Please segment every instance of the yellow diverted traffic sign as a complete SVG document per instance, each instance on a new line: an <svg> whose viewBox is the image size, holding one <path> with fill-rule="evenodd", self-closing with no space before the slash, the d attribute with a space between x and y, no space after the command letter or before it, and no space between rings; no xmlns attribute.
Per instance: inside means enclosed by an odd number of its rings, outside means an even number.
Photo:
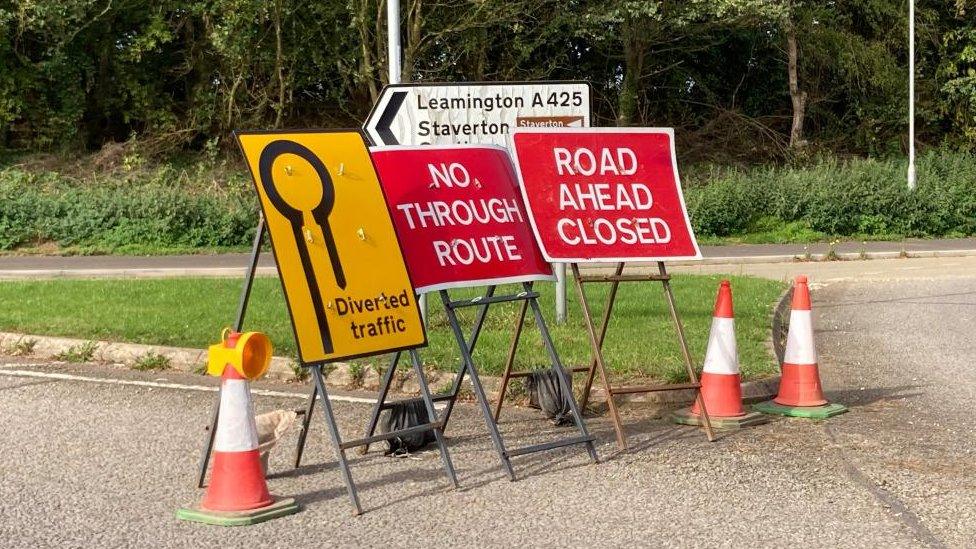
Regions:
<svg viewBox="0 0 976 549"><path fill-rule="evenodd" d="M426 337L412 286L383 193L362 134L356 131L298 131L290 132L238 132L237 137L256 186L286 298L302 362L308 364L382 353L425 345Z"/></svg>

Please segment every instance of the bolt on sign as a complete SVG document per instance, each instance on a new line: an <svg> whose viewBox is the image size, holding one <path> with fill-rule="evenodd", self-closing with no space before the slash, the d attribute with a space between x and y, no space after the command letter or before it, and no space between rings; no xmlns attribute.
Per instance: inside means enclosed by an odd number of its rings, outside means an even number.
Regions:
<svg viewBox="0 0 976 549"><path fill-rule="evenodd" d="M673 129L636 128L538 129L519 128L512 134L513 150L519 170L521 186L534 232L547 260L576 263L589 262L618 262L699 259L701 255L687 213L677 169Z"/></svg>
<svg viewBox="0 0 976 549"><path fill-rule="evenodd" d="M468 144L491 144L507 146L509 134L517 127L553 128L590 126L590 85L585 82L554 82L494 82L476 83L402 84L386 86L363 127L375 145Z"/></svg>
<svg viewBox="0 0 976 549"><path fill-rule="evenodd" d="M457 287L478 286L553 279L552 269L542 256L532 234L521 196L517 188L517 177L506 150L496 146L409 146L372 148L371 152L417 291L422 293Z"/></svg>
<svg viewBox="0 0 976 549"><path fill-rule="evenodd" d="M362 133L355 131L324 131L240 132L236 135L256 186L293 325L301 361L306 364L331 361L426 345L426 338L413 288L383 194Z"/></svg>

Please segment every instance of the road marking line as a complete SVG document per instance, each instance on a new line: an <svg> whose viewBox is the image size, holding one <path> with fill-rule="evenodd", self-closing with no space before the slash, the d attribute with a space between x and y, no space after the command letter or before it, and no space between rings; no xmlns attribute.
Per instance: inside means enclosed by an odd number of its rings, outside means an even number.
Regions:
<svg viewBox="0 0 976 549"><path fill-rule="evenodd" d="M174 383L154 382L134 380L126 380L110 378L98 378L59 373L41 372L25 370L12 370L0 369L0 376L39 378L69 381L78 381L107 384L137 386L141 387L160 388L209 392L217 392L218 387ZM252 389L252 394L260 396L307 399L307 394L259 389ZM375 399L338 395L330 395L330 401L336 401L358 403L375 404ZM9 365L3 365L4 369ZM24 366L19 364L14 366Z"/></svg>

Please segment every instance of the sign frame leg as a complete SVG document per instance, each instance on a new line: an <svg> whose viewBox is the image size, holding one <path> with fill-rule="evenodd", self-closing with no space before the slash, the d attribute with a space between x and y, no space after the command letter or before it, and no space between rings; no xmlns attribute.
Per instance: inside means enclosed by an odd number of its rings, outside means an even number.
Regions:
<svg viewBox="0 0 976 549"><path fill-rule="evenodd" d="M444 424L437 419L437 413L433 403L432 396L423 371L423 366L419 354L416 349L411 349L409 352L412 364L417 375L417 379L423 401L430 421L439 425L433 431L439 450L444 468L448 475L450 481L455 489L459 488L456 472L449 454L443 434Z"/></svg>
<svg viewBox="0 0 976 549"><path fill-rule="evenodd" d="M613 390L608 376L602 351L602 346L610 316L618 285L618 281L614 281L605 311L605 315L600 338L596 333L589 304L586 298L583 286L583 280L577 263L573 263L572 268L575 284L581 304L581 308L592 350L591 372L595 369L599 371L607 396L606 398L614 427L617 444L620 450L625 450L627 445L620 416L614 398ZM588 382L584 387L584 397L581 401L584 407L588 399L593 378L592 372L588 376ZM623 268L623 263L619 263L617 268L618 274Z"/></svg>
<svg viewBox="0 0 976 549"><path fill-rule="evenodd" d="M551 337L540 307L536 298L532 297L525 300L532 308L536 323L551 361L551 367L559 382L566 401L570 408L575 423L582 437L588 438L584 443L593 464L599 461L593 442L593 438L589 434L582 416L581 409L577 404L573 394L569 377L572 374L564 369ZM532 283L523 283L524 290L528 293L532 292ZM499 403L503 402L499 398Z"/></svg>
<svg viewBox="0 0 976 549"><path fill-rule="evenodd" d="M448 320L461 354L462 362L462 368L455 379L458 390L465 371L468 372L476 398L484 417L490 436L510 481L516 481L516 476L498 429L492 417L492 412L489 406L487 396L482 385L468 345L461 330L458 318L447 290L440 290L439 292ZM488 300L483 306L485 310L490 303ZM480 333L480 325L477 329Z"/></svg>
<svg viewBox="0 0 976 549"><path fill-rule="evenodd" d="M612 313L619 285L619 280L613 280L611 284L601 321L599 335L597 339L598 346L602 350ZM591 363L587 375L586 381L583 387L583 391L580 404L581 409L585 410L589 400L590 392L597 368L597 361L591 358ZM619 277L624 269L625 263L620 262L616 264L614 276Z"/></svg>
<svg viewBox="0 0 976 549"><path fill-rule="evenodd" d="M370 418L365 431L365 437L370 437L374 434L379 421L379 417L383 410L391 407L386 401L395 371L400 361L402 355L402 351L398 351L392 354L391 362L382 379L379 389L377 400L372 409ZM360 448L359 453L363 455L367 454L370 446L371 445L367 444ZM412 349L411 354L417 352Z"/></svg>
<svg viewBox="0 0 976 549"><path fill-rule="evenodd" d="M670 312L680 343L685 364L690 381L695 384L699 383L682 324L676 305L670 282L670 277L663 262L658 262L658 267L662 280L664 291ZM715 436L701 391L700 386L696 393L696 401L701 412L703 427L710 442L715 440Z"/></svg>
<svg viewBox="0 0 976 549"><path fill-rule="evenodd" d="M354 508L354 515L359 515L363 512L345 453L332 408L325 386L321 363L310 366L315 385L323 401L322 407L331 439L333 443L336 457L351 502Z"/></svg>
<svg viewBox="0 0 976 549"><path fill-rule="evenodd" d="M298 468L300 465L310 427L312 420L312 416L314 412L315 402L318 396L318 390L317 386L313 381L311 392L306 407L300 432L298 436L294 458L294 468Z"/></svg>
<svg viewBox="0 0 976 549"><path fill-rule="evenodd" d="M445 395L440 395L434 398L435 401L446 400L447 404L444 417L445 429L452 414L454 406L460 393L464 377L467 371L467 365L462 357L459 369L453 382L451 392ZM479 306L478 314L471 330L471 334L468 340L467 346L469 353L473 353L476 347L486 318L490 302L488 301ZM492 285L487 288L483 297L479 298L478 301L490 300L494 298L495 293L497 286Z"/></svg>
<svg viewBox="0 0 976 549"><path fill-rule="evenodd" d="M513 367L528 307L528 300L524 300L521 304L507 358L499 391L498 401L496 403L493 418L496 423L498 422L509 382L513 376Z"/></svg>

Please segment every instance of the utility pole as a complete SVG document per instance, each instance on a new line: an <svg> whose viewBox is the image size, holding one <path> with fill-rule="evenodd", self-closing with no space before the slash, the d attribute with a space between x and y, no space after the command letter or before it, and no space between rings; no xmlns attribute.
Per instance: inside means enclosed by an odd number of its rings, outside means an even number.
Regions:
<svg viewBox="0 0 976 549"><path fill-rule="evenodd" d="M387 20L388 42L388 54L389 84L398 84L401 80L400 8L400 4L399 0L387 0Z"/></svg>
<svg viewBox="0 0 976 549"><path fill-rule="evenodd" d="M388 46L388 83L392 85L397 84L401 82L401 47L400 24L400 0L387 0L387 24ZM427 323L427 295L422 293L419 297L418 304L425 327Z"/></svg>
<svg viewBox="0 0 976 549"><path fill-rule="evenodd" d="M909 162L907 175L908 187L910 190L914 190L916 186L915 143L915 118L914 114L915 108L915 35L915 4L914 0L909 0Z"/></svg>

